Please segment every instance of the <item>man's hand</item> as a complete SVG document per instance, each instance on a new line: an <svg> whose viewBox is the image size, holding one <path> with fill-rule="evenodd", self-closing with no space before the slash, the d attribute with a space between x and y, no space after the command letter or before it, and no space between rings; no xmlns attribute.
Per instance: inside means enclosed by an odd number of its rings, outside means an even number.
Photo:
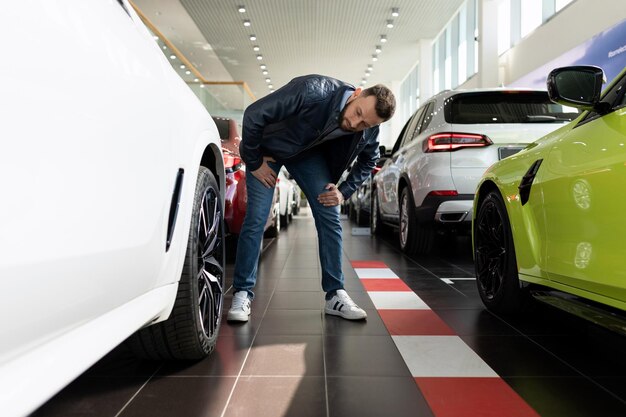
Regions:
<svg viewBox="0 0 626 417"><path fill-rule="evenodd" d="M276 162L273 158L268 156L264 156L262 165L256 170L251 173L267 188L271 188L275 187L277 177L277 173L266 163L269 162Z"/></svg>
<svg viewBox="0 0 626 417"><path fill-rule="evenodd" d="M330 190L319 195L318 196L318 200L323 206L330 207L336 206L341 204L344 200L343 195L338 189L335 184L330 183L325 186L325 190Z"/></svg>

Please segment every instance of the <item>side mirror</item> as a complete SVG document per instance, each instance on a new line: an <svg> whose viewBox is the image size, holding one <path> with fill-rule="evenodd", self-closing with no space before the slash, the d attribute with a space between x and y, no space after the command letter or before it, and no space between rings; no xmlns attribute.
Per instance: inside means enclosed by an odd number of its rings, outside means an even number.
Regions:
<svg viewBox="0 0 626 417"><path fill-rule="evenodd" d="M596 109L600 101L604 74L601 68L593 66L573 66L569 67L558 68L551 71L547 79L547 87L549 96L552 101L566 106L570 106L586 110L591 110Z"/></svg>

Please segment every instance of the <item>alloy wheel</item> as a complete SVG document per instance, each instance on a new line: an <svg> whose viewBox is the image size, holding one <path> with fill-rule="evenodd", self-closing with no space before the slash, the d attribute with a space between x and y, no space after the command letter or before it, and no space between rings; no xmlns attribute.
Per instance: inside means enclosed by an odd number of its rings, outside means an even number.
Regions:
<svg viewBox="0 0 626 417"><path fill-rule="evenodd" d="M487 299L493 299L499 292L504 284L506 263L507 263L507 243L504 231L504 223L501 214L493 201L487 199L480 210L475 231L476 235L475 239L476 245L476 266L478 283L482 289L484 294Z"/></svg>
<svg viewBox="0 0 626 417"><path fill-rule="evenodd" d="M224 247L222 214L220 198L215 189L209 187L204 192L199 213L197 246L198 250L198 273L197 278L199 315L202 327L208 338L212 338L218 331L223 307L224 263Z"/></svg>

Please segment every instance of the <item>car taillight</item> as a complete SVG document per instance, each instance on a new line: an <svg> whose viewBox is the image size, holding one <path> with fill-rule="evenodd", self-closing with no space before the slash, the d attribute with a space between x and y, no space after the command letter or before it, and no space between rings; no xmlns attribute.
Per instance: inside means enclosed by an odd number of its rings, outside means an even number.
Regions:
<svg viewBox="0 0 626 417"><path fill-rule="evenodd" d="M477 147L482 147L491 145L493 142L485 135L461 133L438 133L430 136L424 143L424 152L448 152L457 150L462 148Z"/></svg>
<svg viewBox="0 0 626 417"><path fill-rule="evenodd" d="M224 150L223 154L224 156L224 164L226 173L232 173L238 171L243 168L244 164L240 157L233 154L229 152Z"/></svg>
<svg viewBox="0 0 626 417"><path fill-rule="evenodd" d="M434 196L457 196L458 194L459 193L455 190L434 190L436 191L432 191L427 195Z"/></svg>

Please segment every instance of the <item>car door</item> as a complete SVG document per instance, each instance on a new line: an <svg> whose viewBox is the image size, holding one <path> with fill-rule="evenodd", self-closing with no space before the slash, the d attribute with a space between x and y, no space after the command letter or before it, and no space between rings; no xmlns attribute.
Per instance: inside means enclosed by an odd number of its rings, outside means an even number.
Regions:
<svg viewBox="0 0 626 417"><path fill-rule="evenodd" d="M399 201L398 186L400 178L405 168L406 154L410 143L414 137L414 133L417 126L424 113L424 107L422 107L407 121L394 147L392 155L385 164L384 172L381 171L382 175L383 188L382 193L383 197L379 202L381 213L385 216L399 217Z"/></svg>
<svg viewBox="0 0 626 417"><path fill-rule="evenodd" d="M5 112L2 125L6 146L0 157L0 173L4 198L0 210L0 292L3 300L0 304L1 358L6 354L27 348L87 322L141 295L155 286L163 265L168 212L177 172L171 156L174 152L173 131L169 110L167 63L148 31L131 17L132 11L126 3L101 1L94 2L50 0L37 2L14 2L0 14L0 33L21 41L9 43L5 52L21 65L6 67L0 80L0 99Z"/></svg>
<svg viewBox="0 0 626 417"><path fill-rule="evenodd" d="M625 76L602 98L611 104L611 110L603 115L591 112L575 127L558 140L541 167L543 171L541 189L543 197L546 234L546 267L549 278L564 285L626 301L626 223L624 219L624 186L626 182L626 79Z"/></svg>

